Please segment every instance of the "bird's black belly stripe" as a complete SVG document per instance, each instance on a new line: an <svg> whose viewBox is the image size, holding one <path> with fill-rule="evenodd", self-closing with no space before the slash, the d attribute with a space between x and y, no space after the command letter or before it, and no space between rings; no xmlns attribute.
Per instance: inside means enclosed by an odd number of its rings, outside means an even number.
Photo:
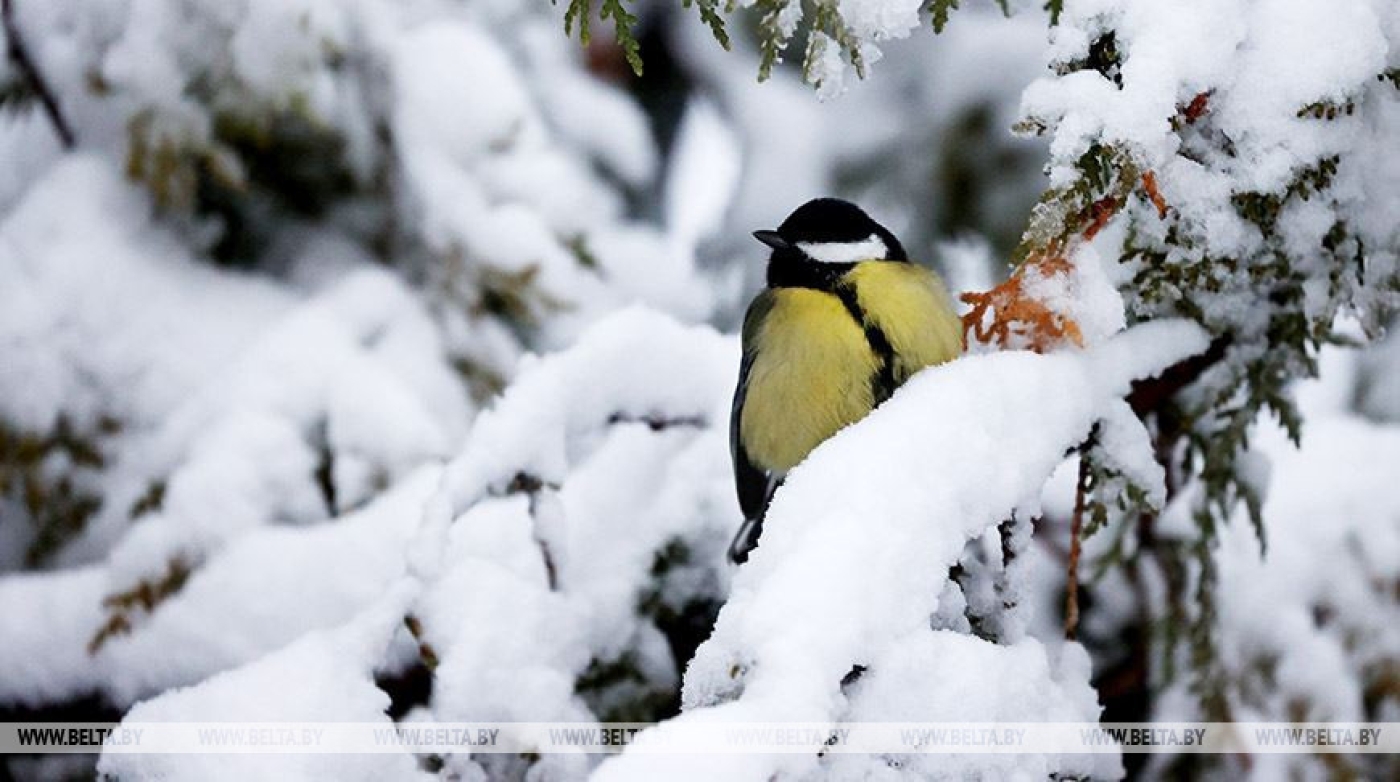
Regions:
<svg viewBox="0 0 1400 782"><path fill-rule="evenodd" d="M853 288L842 285L837 287L835 292L849 314L863 330L865 337L879 364L878 370L872 378L872 394L875 405L879 405L891 396L895 388L895 365L893 349L886 335L878 325L867 320L859 305L856 292Z"/></svg>

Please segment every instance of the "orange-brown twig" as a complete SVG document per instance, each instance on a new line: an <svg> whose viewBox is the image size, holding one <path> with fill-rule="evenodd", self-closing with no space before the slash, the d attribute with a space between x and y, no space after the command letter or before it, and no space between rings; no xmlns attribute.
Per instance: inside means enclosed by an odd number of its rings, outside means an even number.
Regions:
<svg viewBox="0 0 1400 782"><path fill-rule="evenodd" d="M1119 200L1111 195L1093 203L1090 208L1091 221L1087 228L1082 232L1082 237L1085 241L1092 240L1117 212L1121 206Z"/></svg>
<svg viewBox="0 0 1400 782"><path fill-rule="evenodd" d="M965 293L959 298L972 307L963 318L965 332L970 332L977 341L1007 346L1014 334L1023 337L1032 351L1043 352L1067 339L1082 347L1083 337L1077 323L1027 294L1024 285L1027 275L1033 272L1043 277L1070 274L1073 268L1062 254L1026 260L1004 283L984 293Z"/></svg>
<svg viewBox="0 0 1400 782"><path fill-rule="evenodd" d="M1165 219L1168 215L1169 206L1161 194L1157 184L1155 173L1150 170L1146 170L1142 175L1142 185L1145 193L1156 208L1160 219Z"/></svg>
<svg viewBox="0 0 1400 782"><path fill-rule="evenodd" d="M965 338L1006 347L1010 345L1013 336L1020 337L1031 350L1042 352L1067 340L1082 346L1082 333L1077 323L1067 315L1055 311L1028 293L1024 284L1029 274L1036 274L1042 279L1069 274L1073 268L1068 259L1076 243L1091 240L1106 227L1128 200L1128 192L1119 192L1099 199L1082 211L1070 224L1085 226L1075 234L1073 230L1036 248L1005 282L984 293L968 292L959 297L971 307L963 318ZM1140 175L1141 189L1163 220L1168 217L1171 208L1162 195L1154 172L1149 170ZM1186 111L1188 117L1204 111L1208 93L1201 93Z"/></svg>

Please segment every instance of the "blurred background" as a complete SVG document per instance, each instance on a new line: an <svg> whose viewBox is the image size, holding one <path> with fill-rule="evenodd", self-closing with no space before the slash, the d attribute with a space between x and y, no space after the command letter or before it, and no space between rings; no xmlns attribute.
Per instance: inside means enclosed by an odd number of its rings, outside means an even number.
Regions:
<svg viewBox="0 0 1400 782"><path fill-rule="evenodd" d="M994 3L973 3L941 37L926 29L887 44L871 78L824 102L803 82L798 65L782 64L760 85L752 15L738 12L728 53L688 9L672 3L640 3L635 29L646 71L634 76L606 23L595 23L586 48L563 32L562 9L536 2L199 2L195 1L15 2L6 4L7 22L32 70L12 56L1 67L0 212L6 216L4 293L6 522L0 529L0 567L20 570L98 558L126 529L107 499L111 456L144 428L160 426L213 374L225 370L270 319L362 272L421 309L451 368L433 403L466 389L470 399L432 425L457 436L477 405L505 386L524 352L558 349L607 312L638 303L731 332L762 279L764 254L749 232L774 225L808 198L834 194L856 201L893 229L918 261L943 270L955 289L984 287L1000 275L1043 183L1044 141L1013 136L1019 92L1041 71L1046 22L1037 13L1006 19ZM67 462L58 472L41 463L55 451ZM371 464L366 473L382 484L387 465Z"/></svg>

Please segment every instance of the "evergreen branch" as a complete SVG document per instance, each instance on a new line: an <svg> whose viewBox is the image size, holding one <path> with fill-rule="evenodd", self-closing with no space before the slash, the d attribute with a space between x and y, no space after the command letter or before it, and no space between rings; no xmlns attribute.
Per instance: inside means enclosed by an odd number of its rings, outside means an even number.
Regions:
<svg viewBox="0 0 1400 782"><path fill-rule="evenodd" d="M72 150L76 144L76 139L71 127L62 113L53 92L43 78L28 49L15 21L13 0L0 0L0 14L8 46L8 55L11 61L27 83L32 92L37 95L65 150Z"/></svg>
<svg viewBox="0 0 1400 782"><path fill-rule="evenodd" d="M1050 26L1057 26L1063 11L1063 0L1047 0L1044 4L1043 9L1049 13Z"/></svg>
<svg viewBox="0 0 1400 782"><path fill-rule="evenodd" d="M719 0L682 0L683 7L688 9L693 6L697 8L701 19L709 28L714 37L726 51L731 49L731 42L724 19L719 12Z"/></svg>
<svg viewBox="0 0 1400 782"><path fill-rule="evenodd" d="M17 111L28 108L37 97L28 83L21 79L8 78L0 82L0 110L9 109Z"/></svg>
<svg viewBox="0 0 1400 782"><path fill-rule="evenodd" d="M758 81L762 82L770 78L773 66L781 61L781 54L788 44L789 38L781 29L780 16L792 0L757 0L754 6L763 13L759 23L760 45L760 59Z"/></svg>
<svg viewBox="0 0 1400 782"><path fill-rule="evenodd" d="M866 74L864 60L861 50L861 43L845 22L834 0L818 0L813 13L811 28L815 33L809 37L808 46L804 56L804 77L811 85L820 86L820 80L813 78L812 66L822 51L825 44L815 32L823 33L838 45L856 71L858 77L864 79Z"/></svg>
<svg viewBox="0 0 1400 782"><path fill-rule="evenodd" d="M639 18L627 11L620 0L602 0L600 18L605 20L611 17L614 24L615 37L635 75L641 76L643 72L643 64L640 54L640 47L633 30Z"/></svg>
<svg viewBox="0 0 1400 782"><path fill-rule="evenodd" d="M947 25L952 11L959 9L961 0L932 0L926 7L930 15L933 28L936 34L941 34ZM1012 13L1010 6L1010 0L994 0L1005 18L1009 18Z"/></svg>
<svg viewBox="0 0 1400 782"><path fill-rule="evenodd" d="M574 24L577 23L579 31L579 38L581 45L586 46L590 43L591 0L570 0L564 16L565 31L567 35L572 35Z"/></svg>
<svg viewBox="0 0 1400 782"><path fill-rule="evenodd" d="M1308 118L1324 120L1333 120L1340 116L1354 114L1356 107L1355 100L1348 100L1341 102L1324 100L1311 103L1294 113L1297 118Z"/></svg>
<svg viewBox="0 0 1400 782"><path fill-rule="evenodd" d="M832 31L831 35L847 54L859 78L864 79L866 75L865 65L860 42L833 7Z"/></svg>
<svg viewBox="0 0 1400 782"><path fill-rule="evenodd" d="M87 653L94 656L108 642L114 638L131 633L139 617L151 615L162 603L182 590L196 567L178 555L167 562L165 571L159 576L140 580L135 586L127 590L108 595L103 600L103 605L109 612L106 620L88 642Z"/></svg>
<svg viewBox="0 0 1400 782"><path fill-rule="evenodd" d="M932 0L929 8L931 16L932 24L935 33L941 33L945 28L948 21L951 11L959 7L960 0Z"/></svg>

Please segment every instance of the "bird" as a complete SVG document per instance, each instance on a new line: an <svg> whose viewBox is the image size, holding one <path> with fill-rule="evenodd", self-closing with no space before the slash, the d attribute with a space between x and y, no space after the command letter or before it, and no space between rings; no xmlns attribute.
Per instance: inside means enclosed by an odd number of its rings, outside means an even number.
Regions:
<svg viewBox="0 0 1400 782"><path fill-rule="evenodd" d="M896 236L855 204L835 198L818 198L801 205L774 230L757 230L752 235L770 249L765 287L748 306L743 322L741 364L730 416L730 443L736 490L744 519L727 552L732 563L743 564L758 543L768 505L788 473L822 442L869 413L919 370L955 359L964 351L963 327L941 279L934 271L911 262Z"/></svg>

